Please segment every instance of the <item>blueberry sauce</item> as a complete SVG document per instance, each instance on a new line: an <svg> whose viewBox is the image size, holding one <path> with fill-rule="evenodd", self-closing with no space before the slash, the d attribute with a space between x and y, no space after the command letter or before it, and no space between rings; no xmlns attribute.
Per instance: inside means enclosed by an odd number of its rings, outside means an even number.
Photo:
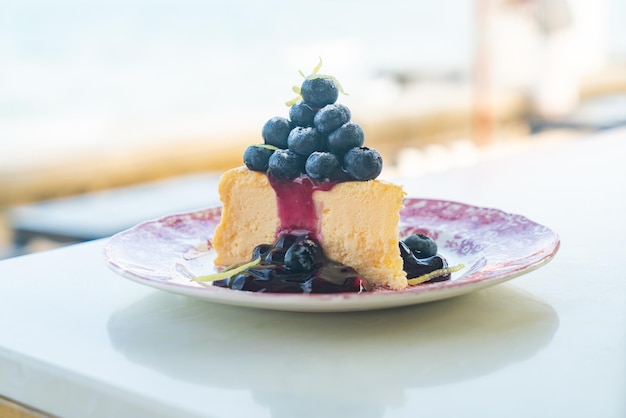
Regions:
<svg viewBox="0 0 626 418"><path fill-rule="evenodd" d="M296 231L292 233L282 233L274 244L261 244L255 248L252 255L253 259L260 258L260 263L230 278L213 282L215 286L254 292L289 293L325 293L358 292L371 290L369 283L358 274L355 269L327 258L318 242L306 231Z"/></svg>
<svg viewBox="0 0 626 418"><path fill-rule="evenodd" d="M403 260L403 269L407 274L407 279L416 278L440 269L447 268L448 264L445 258L438 254L424 258L418 258L412 250L402 241L399 242L400 254ZM450 273L437 276L423 283L431 283L449 280L451 277Z"/></svg>

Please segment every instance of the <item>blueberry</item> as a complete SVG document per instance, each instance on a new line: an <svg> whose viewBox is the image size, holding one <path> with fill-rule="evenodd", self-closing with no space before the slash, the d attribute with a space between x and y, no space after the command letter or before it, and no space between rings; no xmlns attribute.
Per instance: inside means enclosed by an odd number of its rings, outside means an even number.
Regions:
<svg viewBox="0 0 626 418"><path fill-rule="evenodd" d="M274 248L269 251L269 252L265 254L264 261L270 264L283 264L285 259L286 253L284 249L280 249Z"/></svg>
<svg viewBox="0 0 626 418"><path fill-rule="evenodd" d="M315 128L309 127L295 127L290 133L288 137L288 148L294 153L307 158L313 152L321 150L325 147L325 139Z"/></svg>
<svg viewBox="0 0 626 418"><path fill-rule="evenodd" d="M304 102L300 101L291 107L289 113L289 117L292 123L297 126L304 127L308 127L313 126L313 122L316 111Z"/></svg>
<svg viewBox="0 0 626 418"><path fill-rule="evenodd" d="M305 79L301 86L301 94L304 102L313 108L318 109L324 107L325 105L334 103L338 97L339 91L335 83L332 79L319 77L321 78L317 78Z"/></svg>
<svg viewBox="0 0 626 418"><path fill-rule="evenodd" d="M309 272L320 265L320 264L324 259L324 254L318 242L306 235L298 237L298 240L286 251L284 259L285 268L293 272Z"/></svg>
<svg viewBox="0 0 626 418"><path fill-rule="evenodd" d="M315 264L314 256L311 251L307 246L300 244L295 244L288 249L284 257L285 268L293 272L307 272L312 270Z"/></svg>
<svg viewBox="0 0 626 418"><path fill-rule="evenodd" d="M305 172L312 178L320 180L323 179L331 178L333 173L340 167L340 162L334 154L327 152L313 152L307 159L305 165Z"/></svg>
<svg viewBox="0 0 626 418"><path fill-rule="evenodd" d="M364 142L364 133L362 128L357 124L352 122L348 122L332 132L328 137L328 147L330 151L337 155L341 156L343 155L352 148L358 148L362 146Z"/></svg>
<svg viewBox="0 0 626 418"><path fill-rule="evenodd" d="M287 139L292 127L290 122L288 119L281 117L273 117L265 123L262 129L262 134L265 144L272 145L282 149L287 149Z"/></svg>
<svg viewBox="0 0 626 418"><path fill-rule="evenodd" d="M284 180L296 178L300 175L304 167L304 162L303 158L289 150L278 149L270 157L268 163L268 174L269 174L279 179L284 179Z"/></svg>
<svg viewBox="0 0 626 418"><path fill-rule="evenodd" d="M351 112L347 106L340 104L330 104L320 109L315 115L313 124L318 131L325 135L330 133L349 121L351 117Z"/></svg>
<svg viewBox="0 0 626 418"><path fill-rule="evenodd" d="M324 257L323 250L319 242L307 235L306 235L302 241L302 245L306 247L309 251L312 256L315 263L320 262Z"/></svg>
<svg viewBox="0 0 626 418"><path fill-rule="evenodd" d="M258 258L265 258L265 256L273 249L272 245L268 244L260 244L253 249L252 256L252 260L256 260Z"/></svg>
<svg viewBox="0 0 626 418"><path fill-rule="evenodd" d="M400 254L403 260L403 269L407 274L408 279L416 278L440 269L448 267L447 261L439 255L436 255L424 258L418 257L406 243L405 241L399 241ZM424 283L429 283L448 280L451 278L450 274L445 274L431 279Z"/></svg>
<svg viewBox="0 0 626 418"><path fill-rule="evenodd" d="M277 240L274 245L275 248L286 249L293 245L296 241L297 240L297 236L292 234L282 234Z"/></svg>
<svg viewBox="0 0 626 418"><path fill-rule="evenodd" d="M359 148L352 148L344 155L344 168L354 179L364 181L374 179L382 172L382 157L376 150L365 147L361 147Z"/></svg>
<svg viewBox="0 0 626 418"><path fill-rule="evenodd" d="M429 237L425 235L421 234L415 234L406 238L404 242L418 259L423 259L435 256L438 250L436 242Z"/></svg>
<svg viewBox="0 0 626 418"><path fill-rule="evenodd" d="M268 168L268 163L270 156L275 152L275 148L261 144L249 146L244 152L243 157L244 164L251 170L265 172Z"/></svg>

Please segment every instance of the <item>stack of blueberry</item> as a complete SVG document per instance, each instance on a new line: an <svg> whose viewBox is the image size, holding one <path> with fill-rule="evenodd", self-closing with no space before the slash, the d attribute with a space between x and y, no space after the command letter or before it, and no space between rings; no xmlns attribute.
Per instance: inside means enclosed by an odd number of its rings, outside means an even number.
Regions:
<svg viewBox="0 0 626 418"><path fill-rule="evenodd" d="M351 120L351 111L344 105L336 103L340 91L332 78L317 76L305 78L300 89L302 100L290 107L289 119L282 117L273 117L265 123L262 130L263 144L253 145L247 148L243 156L245 165L252 170L265 172L278 179L291 180L303 174L320 181L370 180L376 178L382 170L382 158L376 150L363 146L364 136L362 128Z"/></svg>

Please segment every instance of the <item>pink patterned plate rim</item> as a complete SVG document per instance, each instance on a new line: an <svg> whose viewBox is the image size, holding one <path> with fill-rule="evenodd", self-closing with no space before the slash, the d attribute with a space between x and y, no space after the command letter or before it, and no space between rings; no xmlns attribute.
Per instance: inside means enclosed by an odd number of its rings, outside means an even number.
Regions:
<svg viewBox="0 0 626 418"><path fill-rule="evenodd" d="M309 312L331 312L381 309L422 303L449 298L498 284L529 272L549 262L556 254L560 245L559 238L553 231L522 216L491 208L479 207L453 201L413 198L405 198L399 229L401 238L414 233L423 233L435 239L441 253L451 265L463 264L465 268L453 274L449 281L413 286L401 291L383 290L358 294L351 293L314 295L254 293L201 285L190 280L189 276L208 274L215 271L214 261L215 253L211 247L211 238L221 216L221 207L217 207L169 216L145 222L111 237L105 247L105 257L108 265L113 271L130 280L162 290L224 304L277 310Z"/></svg>

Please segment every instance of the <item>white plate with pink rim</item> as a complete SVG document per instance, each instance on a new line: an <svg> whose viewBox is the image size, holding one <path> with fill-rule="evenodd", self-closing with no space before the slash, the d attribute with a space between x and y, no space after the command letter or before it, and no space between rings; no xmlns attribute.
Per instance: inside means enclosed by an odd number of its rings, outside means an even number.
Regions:
<svg viewBox="0 0 626 418"><path fill-rule="evenodd" d="M256 293L204 285L190 279L190 274L196 277L217 272L214 262L215 254L211 247L211 238L221 216L221 207L173 215L145 222L111 237L105 247L105 259L110 268L125 278L147 286L208 301L232 305L277 310L307 312L335 312L372 310L410 305L440 300L468 293L504 282L543 266L555 256L560 244L558 236L551 230L520 215L506 213L498 209L479 207L452 201L408 198L404 201L399 228L401 238L416 233L422 233L431 237L437 242L440 253L447 259L450 266L463 264L464 268L452 274L451 280L412 286L400 291L384 290L356 293L320 294L294 294Z"/></svg>

